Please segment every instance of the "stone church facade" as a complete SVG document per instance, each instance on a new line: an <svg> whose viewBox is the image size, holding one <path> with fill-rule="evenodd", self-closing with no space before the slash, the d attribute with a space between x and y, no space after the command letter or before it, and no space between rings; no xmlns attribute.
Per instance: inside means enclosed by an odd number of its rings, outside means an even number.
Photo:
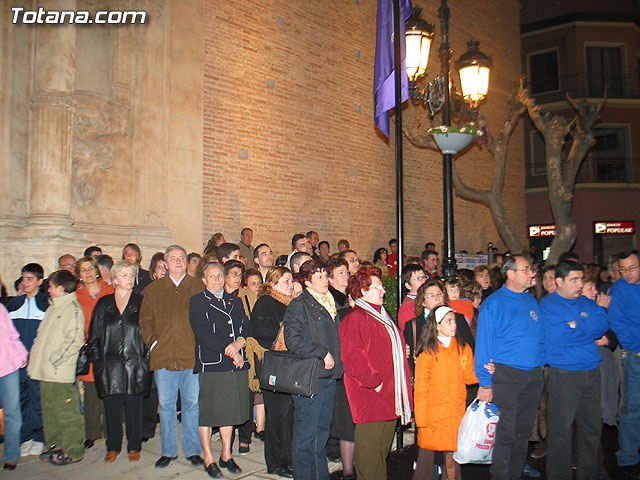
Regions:
<svg viewBox="0 0 640 480"><path fill-rule="evenodd" d="M233 1L221 0L82 0L2 1L0 28L0 274L6 282L17 277L21 264L37 260L50 274L63 252L79 256L87 245L97 244L116 259L125 243L134 242L142 246L145 266L153 253L177 242L190 251L201 251L209 236L221 230L229 241L238 241L241 227L253 227L255 244L268 240L275 253L287 253L292 233L315 230L335 248L338 238L348 238L362 258L368 258L395 233L395 146L376 130L373 120L373 75L377 4L376 0ZM475 37L494 60L489 97L480 110L497 130L508 116L508 96L520 77L519 6L517 0L485 2L481 11L469 0L451 4L451 41L455 59L465 50L466 41ZM406 253L419 255L423 243L442 239L442 204L441 157L438 151L416 147L404 139ZM146 10L145 25L40 25L11 23L11 7L66 10ZM488 241L501 245L487 207L455 198L456 249L484 250ZM524 234L524 186L522 133L519 129L512 138L505 191L510 214ZM487 187L491 178L492 158L484 149L474 147L456 160L462 178L474 187ZM413 128L423 107L407 104L403 110L405 128ZM439 28L436 2L413 1L424 8L423 17ZM435 42L428 71L433 78L440 68Z"/></svg>

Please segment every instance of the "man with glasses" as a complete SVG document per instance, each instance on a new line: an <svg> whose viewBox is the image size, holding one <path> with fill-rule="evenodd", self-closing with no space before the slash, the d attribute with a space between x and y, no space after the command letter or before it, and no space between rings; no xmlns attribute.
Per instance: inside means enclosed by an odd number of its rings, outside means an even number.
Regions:
<svg viewBox="0 0 640 480"><path fill-rule="evenodd" d="M640 445L640 253L636 250L628 250L620 253L618 260L618 268L621 278L612 285L609 291L611 301L608 312L612 328L616 334L623 349L623 377L624 381L623 396L623 404L620 411L618 437L619 449L616 455L618 465L629 478L640 479L640 456L638 452Z"/></svg>
<svg viewBox="0 0 640 480"><path fill-rule="evenodd" d="M420 265L411 264L404 267L402 276L403 284L407 293L398 311L398 327L400 332L404 331L405 324L415 317L415 300L418 288L428 281L424 271Z"/></svg>
<svg viewBox="0 0 640 480"><path fill-rule="evenodd" d="M500 419L496 431L491 471L493 480L510 480L521 477L525 464L529 436L532 430L543 385L543 334L538 302L525 291L533 285L534 273L529 262L524 256L514 255L507 259L501 269L506 281L502 288L491 295L481 304L477 333L475 355L475 371L479 381L478 399L482 401L493 401L500 410ZM485 368L492 363L496 366L493 375Z"/></svg>
<svg viewBox="0 0 640 480"><path fill-rule="evenodd" d="M287 262L287 267L291 269L290 262L291 258L295 253L300 252L304 252L313 257L313 248L310 240L303 233L298 233L293 236L291 242L293 251L288 255Z"/></svg>
<svg viewBox="0 0 640 480"><path fill-rule="evenodd" d="M348 249L343 251L339 253L339 258L343 258L348 264L348 268L350 275L354 275L360 268L360 260L357 254L354 250Z"/></svg>

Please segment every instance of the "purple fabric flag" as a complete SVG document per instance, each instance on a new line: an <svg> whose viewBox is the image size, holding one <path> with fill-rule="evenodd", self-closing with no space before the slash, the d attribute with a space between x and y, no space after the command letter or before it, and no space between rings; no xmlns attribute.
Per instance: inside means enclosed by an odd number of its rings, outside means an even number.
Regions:
<svg viewBox="0 0 640 480"><path fill-rule="evenodd" d="M394 47L393 0L378 0L377 23L377 34L374 81L375 124L389 139L389 110L395 107L395 74ZM411 0L400 0L400 18L401 56L402 60L401 69L402 102L408 100L409 96L408 78L406 72L405 49L405 22L412 13Z"/></svg>

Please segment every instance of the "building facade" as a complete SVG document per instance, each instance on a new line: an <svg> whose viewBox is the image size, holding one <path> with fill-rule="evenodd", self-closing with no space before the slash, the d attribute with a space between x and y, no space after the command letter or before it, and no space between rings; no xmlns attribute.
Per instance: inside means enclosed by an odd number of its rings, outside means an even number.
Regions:
<svg viewBox="0 0 640 480"><path fill-rule="evenodd" d="M2 1L0 48L1 103L0 160L0 273L5 279L16 278L20 266L28 261L42 262L47 274L56 268L56 258L65 252L79 256L85 247L96 243L115 258L131 240L142 246L145 266L153 253L175 242L191 251L201 251L209 236L221 230L229 241L238 241L242 226L254 228L254 244L269 241L275 253L288 253L292 234L314 229L335 248L338 238L347 238L364 259L395 234L395 144L377 131L373 119L373 70L375 51L377 2L373 0L280 1L134 0ZM472 1L451 2L451 44L458 56L470 38L480 40L483 50L495 57L489 96L481 109L496 128L509 116L506 101L520 72L518 1L489 0L478 14ZM405 244L407 254L419 254L426 241L442 242L442 160L438 150L415 147L405 139ZM124 10L146 11L146 23L131 25L66 25L12 24L12 6L30 10ZM487 207L455 197L456 249L484 250L488 242L502 246ZM504 194L509 214L524 234L524 176L519 161L523 152L522 129L513 136ZM473 146L455 160L463 179L477 188L489 185L493 159L485 150ZM438 25L438 2L416 1L428 21ZM413 128L419 106L405 105L405 128ZM440 73L436 42L428 75Z"/></svg>
<svg viewBox="0 0 640 480"><path fill-rule="evenodd" d="M577 239L574 249L582 261L606 264L612 255L624 249L637 247L636 230L640 224L640 22L640 6L635 2L605 1L545 1L525 2L521 13L521 37L523 56L523 70L526 74L531 95L545 113L572 118L575 114L565 97L585 98L594 103L606 96L606 102L594 130L595 143L585 159L578 174L574 195L573 213L577 226ZM541 249L551 244L553 219L548 201L544 141L531 122L527 121L525 128L525 151L527 219L530 241Z"/></svg>

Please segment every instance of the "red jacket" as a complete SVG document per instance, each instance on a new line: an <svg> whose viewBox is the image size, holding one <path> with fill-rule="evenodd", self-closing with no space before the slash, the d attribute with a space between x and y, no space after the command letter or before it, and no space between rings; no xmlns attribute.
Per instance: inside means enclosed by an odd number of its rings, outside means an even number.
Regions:
<svg viewBox="0 0 640 480"><path fill-rule="evenodd" d="M400 416L395 413L395 399L391 340L385 327L361 308L356 306L345 316L340 325L341 355L344 367L344 384L354 423L363 423L394 420ZM407 361L403 353L405 378L409 395L411 395L410 373ZM381 392L374 391L382 382ZM381 308L373 305L376 309Z"/></svg>

